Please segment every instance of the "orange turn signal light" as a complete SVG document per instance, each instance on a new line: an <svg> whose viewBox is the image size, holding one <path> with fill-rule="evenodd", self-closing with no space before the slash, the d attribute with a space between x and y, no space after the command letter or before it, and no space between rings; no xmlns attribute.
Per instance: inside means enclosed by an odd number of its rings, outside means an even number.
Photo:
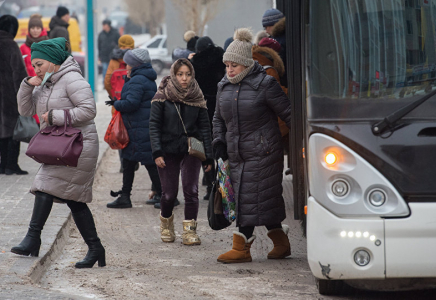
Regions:
<svg viewBox="0 0 436 300"><path fill-rule="evenodd" d="M304 206L304 212L306 216L307 214L307 206L308 205Z"/></svg>
<svg viewBox="0 0 436 300"><path fill-rule="evenodd" d="M332 152L328 152L330 153L327 153L325 157L325 162L328 164L326 165L331 165L335 164L338 160L338 158L336 154Z"/></svg>

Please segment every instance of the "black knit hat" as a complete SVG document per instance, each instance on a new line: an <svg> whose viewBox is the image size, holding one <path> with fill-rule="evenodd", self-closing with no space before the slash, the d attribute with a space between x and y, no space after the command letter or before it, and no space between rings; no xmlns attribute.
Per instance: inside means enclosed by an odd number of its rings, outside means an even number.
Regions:
<svg viewBox="0 0 436 300"><path fill-rule="evenodd" d="M4 15L0 17L0 31L4 31L7 32L15 38L16 35L18 30L18 22L17 18L11 15Z"/></svg>
<svg viewBox="0 0 436 300"><path fill-rule="evenodd" d="M192 38L187 42L187 49L193 52L195 52L195 48L197 41L199 38L200 37L196 36Z"/></svg>
<svg viewBox="0 0 436 300"><path fill-rule="evenodd" d="M62 18L65 15L69 14L69 10L65 7L64 6L60 6L57 8L56 15L58 18Z"/></svg>
<svg viewBox="0 0 436 300"><path fill-rule="evenodd" d="M202 37L197 40L195 48L197 53L201 52L205 50L209 47L214 46L214 44L210 37L206 36Z"/></svg>

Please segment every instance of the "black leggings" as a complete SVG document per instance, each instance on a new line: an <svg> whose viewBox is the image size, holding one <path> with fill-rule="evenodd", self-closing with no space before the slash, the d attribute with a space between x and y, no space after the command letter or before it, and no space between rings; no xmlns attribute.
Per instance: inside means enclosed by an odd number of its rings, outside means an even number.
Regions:
<svg viewBox="0 0 436 300"><path fill-rule="evenodd" d="M122 193L130 195L132 188L135 175L135 169L137 162L128 160L123 158L123 182ZM150 178L152 182L152 190L156 192L159 197L162 193L161 184L157 167L154 163L153 165L145 165L146 168L149 174Z"/></svg>
<svg viewBox="0 0 436 300"><path fill-rule="evenodd" d="M252 237L254 230L255 227L253 226L247 226L243 227L239 227L239 232L245 235L246 238L248 239ZM269 230L280 228L282 228L282 225L280 224L275 224L277 225L274 225L264 226Z"/></svg>

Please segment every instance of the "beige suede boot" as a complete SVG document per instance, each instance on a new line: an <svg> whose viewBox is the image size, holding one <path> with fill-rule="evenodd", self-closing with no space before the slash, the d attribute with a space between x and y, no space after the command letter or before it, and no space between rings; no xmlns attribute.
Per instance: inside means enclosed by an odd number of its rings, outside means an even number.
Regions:
<svg viewBox="0 0 436 300"><path fill-rule="evenodd" d="M289 231L289 226L286 225L282 225L282 228L278 228L270 230L267 234L269 238L273 241L274 247L272 251L268 253L267 259L282 259L286 257L291 255L291 248L289 240L287 235Z"/></svg>
<svg viewBox="0 0 436 300"><path fill-rule="evenodd" d="M167 218L160 216L161 223L160 228L161 234L161 238L163 242L173 242L175 241L174 222L174 214L172 214L171 217Z"/></svg>
<svg viewBox="0 0 436 300"><path fill-rule="evenodd" d="M183 226L182 243L185 245L200 245L201 241L196 232L197 226L197 222L194 220L184 220L183 222Z"/></svg>
<svg viewBox="0 0 436 300"><path fill-rule="evenodd" d="M246 236L239 232L233 232L233 246L231 250L223 254L218 257L217 261L223 263L236 263L251 262L252 260L250 249L252 244L256 237L254 235L247 240Z"/></svg>

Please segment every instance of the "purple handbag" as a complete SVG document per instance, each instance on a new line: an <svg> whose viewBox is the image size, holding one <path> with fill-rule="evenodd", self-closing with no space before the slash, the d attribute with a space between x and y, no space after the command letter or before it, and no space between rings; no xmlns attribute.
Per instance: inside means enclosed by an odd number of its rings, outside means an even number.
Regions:
<svg viewBox="0 0 436 300"><path fill-rule="evenodd" d="M49 126L40 131L33 137L29 143L26 155L38 162L50 165L60 165L72 167L77 167L79 158L83 149L83 138L81 130L71 126L72 123L70 114L68 110L64 110L64 126Z"/></svg>

